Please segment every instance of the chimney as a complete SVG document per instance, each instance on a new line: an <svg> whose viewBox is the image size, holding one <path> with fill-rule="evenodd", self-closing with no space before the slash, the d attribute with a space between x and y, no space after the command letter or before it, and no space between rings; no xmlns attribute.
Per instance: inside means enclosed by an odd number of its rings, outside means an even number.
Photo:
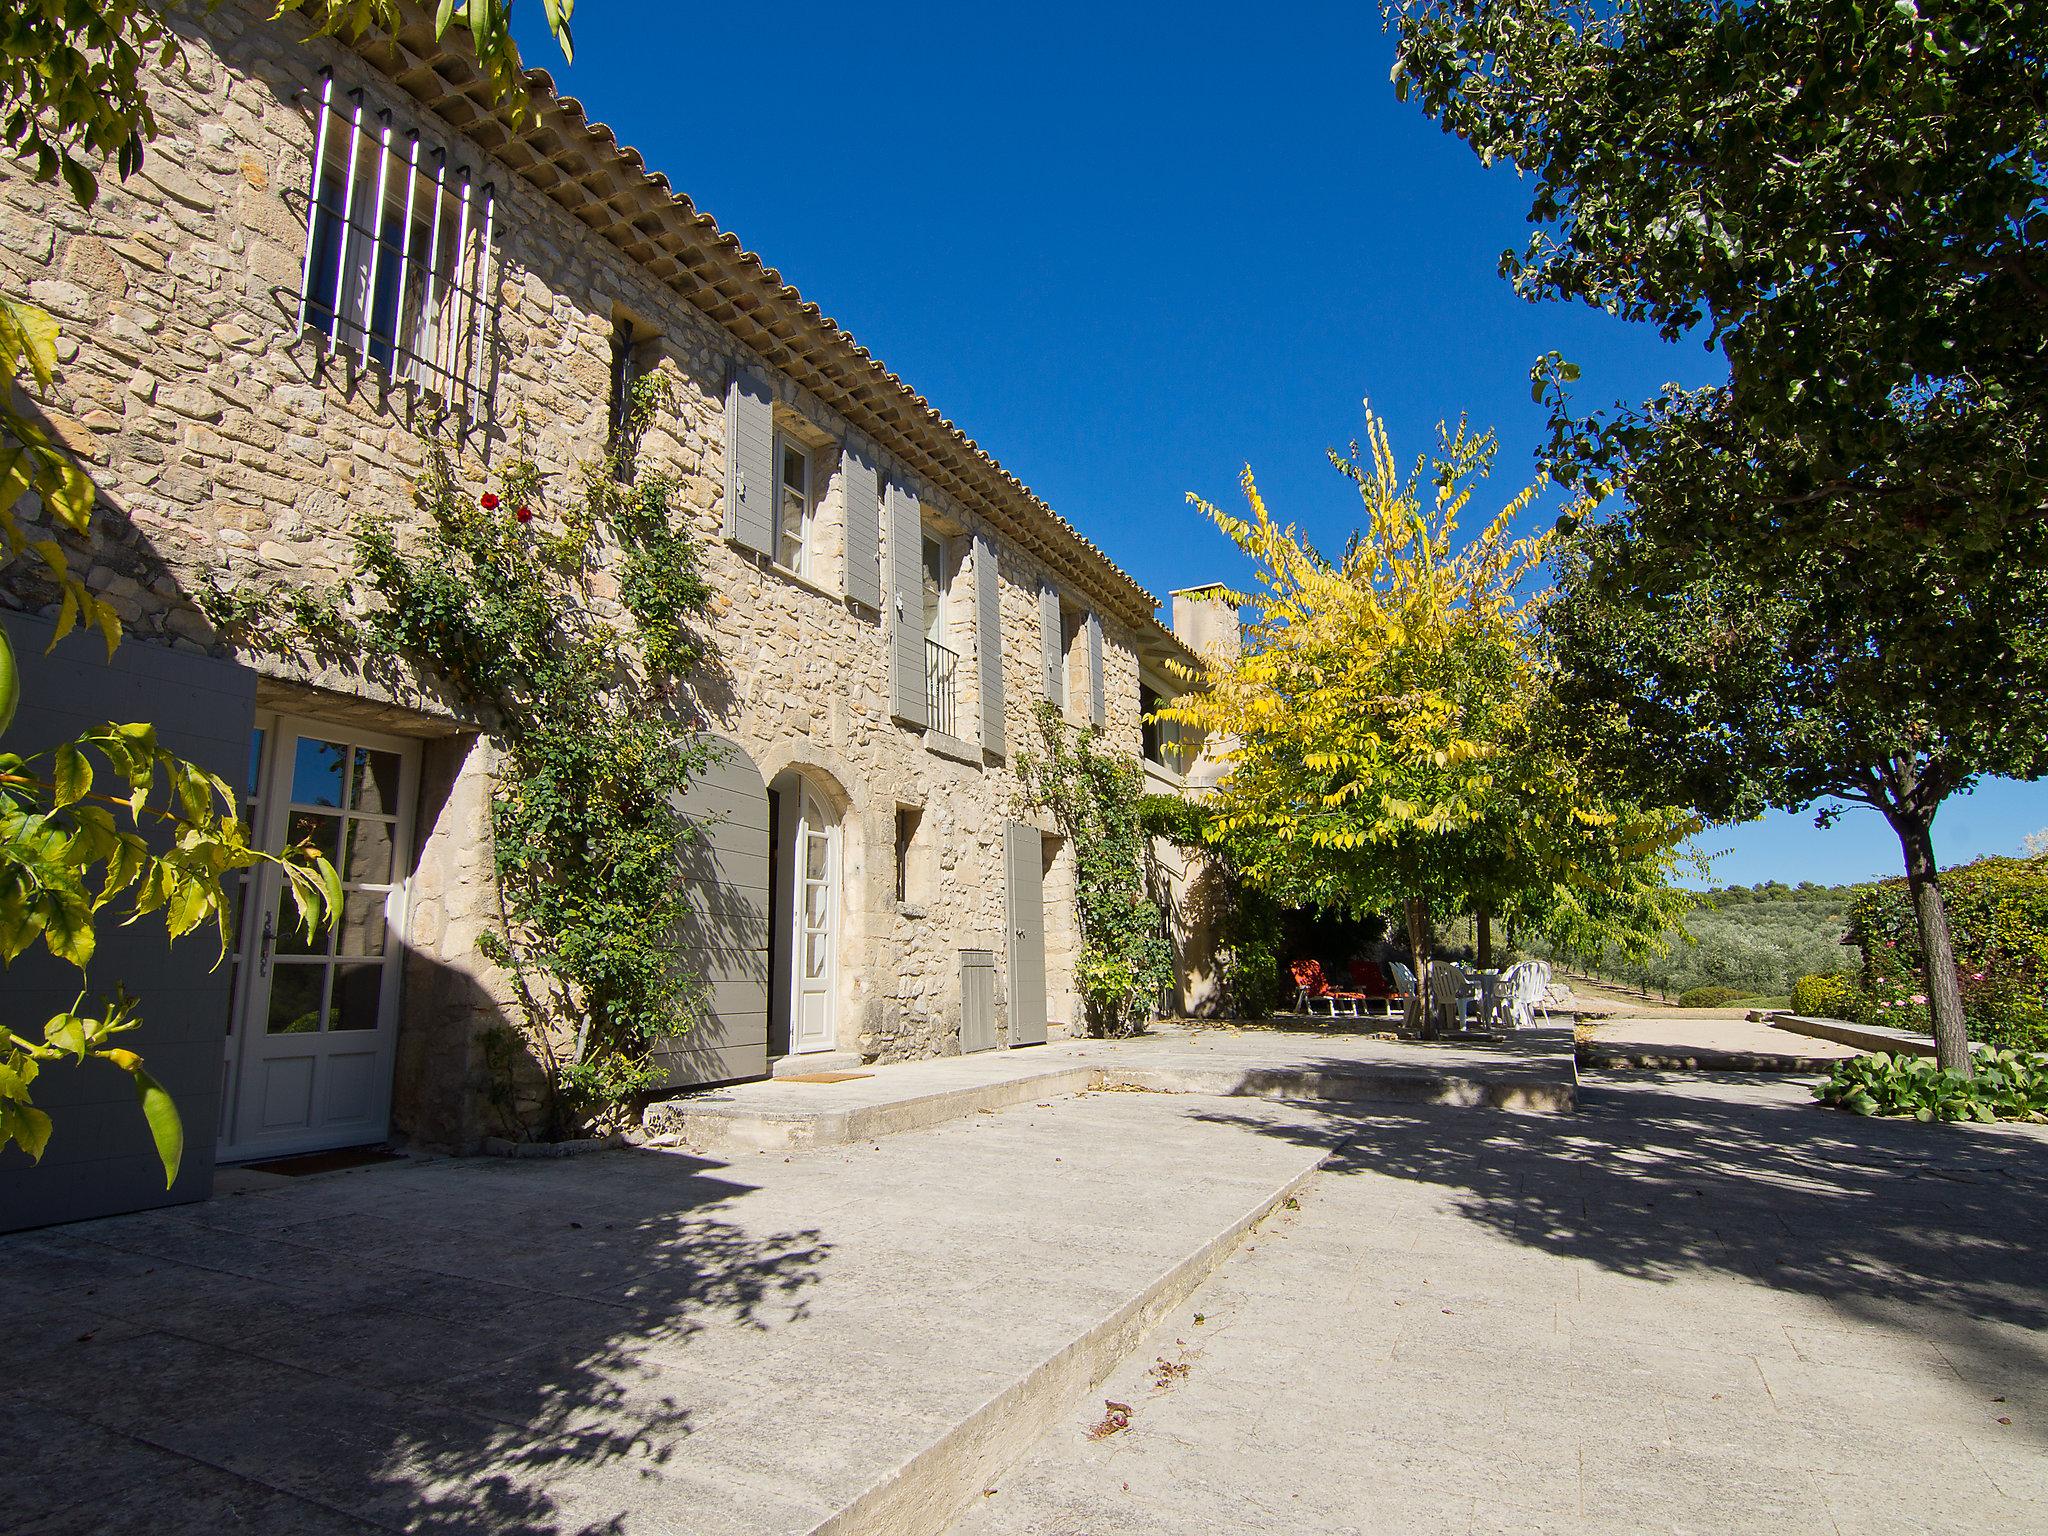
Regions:
<svg viewBox="0 0 2048 1536"><path fill-rule="evenodd" d="M1241 629L1238 608L1223 583L1212 584L1171 591L1171 629L1174 636L1204 658L1228 663L1237 659L1242 649Z"/></svg>

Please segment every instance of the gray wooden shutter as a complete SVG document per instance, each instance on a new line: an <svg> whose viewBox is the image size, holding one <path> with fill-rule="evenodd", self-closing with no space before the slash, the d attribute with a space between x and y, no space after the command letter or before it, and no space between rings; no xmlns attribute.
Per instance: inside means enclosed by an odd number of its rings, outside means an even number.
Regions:
<svg viewBox="0 0 2048 1536"><path fill-rule="evenodd" d="M891 711L895 717L920 727L929 727L923 613L921 507L911 489L892 480L888 486L889 594L888 628L890 633Z"/></svg>
<svg viewBox="0 0 2048 1536"><path fill-rule="evenodd" d="M975 574L977 671L979 688L981 743L985 750L996 753L1005 752L1003 662L999 573L995 545L983 534L974 535L973 560Z"/></svg>
<svg viewBox="0 0 2048 1536"><path fill-rule="evenodd" d="M755 551L773 557L775 538L775 493L773 402L764 379L745 368L736 366L728 389L727 432L726 536Z"/></svg>
<svg viewBox="0 0 2048 1536"><path fill-rule="evenodd" d="M1064 701L1064 656L1061 606L1057 590L1049 583L1041 586L1039 594L1039 617L1041 633L1043 694L1045 698L1058 703Z"/></svg>
<svg viewBox="0 0 2048 1536"><path fill-rule="evenodd" d="M849 440L842 455L842 470L845 486L846 539L845 592L850 599L878 609L882 606L880 505L875 465L859 445Z"/></svg>
<svg viewBox="0 0 2048 1536"><path fill-rule="evenodd" d="M1104 643L1100 617L1092 611L1087 616L1086 624L1090 695L1090 721L1099 726L1105 722Z"/></svg>

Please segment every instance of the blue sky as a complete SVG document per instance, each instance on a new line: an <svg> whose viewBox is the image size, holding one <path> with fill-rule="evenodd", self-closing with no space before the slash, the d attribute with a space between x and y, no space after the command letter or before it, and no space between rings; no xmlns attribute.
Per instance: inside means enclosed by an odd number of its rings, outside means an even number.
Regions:
<svg viewBox="0 0 2048 1536"><path fill-rule="evenodd" d="M1368 395L1404 458L1431 446L1437 421L1464 413L1502 437L1491 507L1527 482L1544 417L1528 396L1530 363L1553 347L1582 365L1581 400L1640 399L1668 380L1704 384L1719 375L1717 358L1579 307L1519 302L1496 271L1502 250L1522 242L1527 191L1509 170L1488 170L1389 87L1392 48L1372 4L1150 8L1047 3L1028 8L717 7L588 0L576 13L577 64L564 67L532 4L520 7L524 52L686 192L1154 591L1246 574L1233 549L1185 503L1189 490L1234 507L1238 472L1250 461L1272 509L1333 549L1355 524L1356 493L1323 458L1359 433ZM1863 878L1897 868L1898 848L1876 816L1859 814L1820 834L1801 816L1715 834L1716 880ZM2014 849L2023 834L2048 824L2048 784L1991 787L1943 812L1936 834L1944 861Z"/></svg>

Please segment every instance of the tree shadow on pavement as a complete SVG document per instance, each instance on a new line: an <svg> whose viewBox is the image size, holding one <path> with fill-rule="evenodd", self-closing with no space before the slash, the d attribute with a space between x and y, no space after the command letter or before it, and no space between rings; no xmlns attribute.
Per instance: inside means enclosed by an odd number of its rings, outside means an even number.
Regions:
<svg viewBox="0 0 2048 1536"><path fill-rule="evenodd" d="M1518 1115L1463 1108L1312 1104L1318 1123L1272 1122L1219 1110L1203 1117L1331 1148L1326 1173L1372 1175L1441 1189L1455 1214L1533 1249L1655 1283L1718 1271L1774 1290L1822 1299L1851 1323L1907 1333L1937 1346L1965 1378L2048 1389L2048 1142L2039 1128L1980 1127L1863 1119L1813 1104L1802 1086L1729 1074L1637 1072L1584 1083L1578 1113L1564 1116Z"/></svg>
<svg viewBox="0 0 2048 1536"><path fill-rule="evenodd" d="M12 1448L0 1487L0 1531L210 1533L218 1530L480 1532L544 1536L621 1531L642 1502L664 1510L665 1528L688 1528L690 1502L718 1483L691 1464L691 1437L702 1421L747 1401L747 1338L799 1319L829 1247L816 1231L750 1231L729 1208L749 1187L679 1154L620 1152L548 1163L487 1160L389 1165L239 1198L0 1239L0 1285L14 1317L0 1432Z"/></svg>

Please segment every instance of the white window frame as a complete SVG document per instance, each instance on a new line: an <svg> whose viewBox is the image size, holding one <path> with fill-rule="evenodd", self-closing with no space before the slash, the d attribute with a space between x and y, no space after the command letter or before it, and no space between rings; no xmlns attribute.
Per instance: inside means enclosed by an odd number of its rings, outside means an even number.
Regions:
<svg viewBox="0 0 2048 1536"><path fill-rule="evenodd" d="M819 505L819 450L793 435L778 429L775 435L775 562L798 575L810 579ZM787 480L788 457L794 453L804 465L798 525L795 531L795 559L785 560L785 544L790 532L787 526L788 500L791 490Z"/></svg>

